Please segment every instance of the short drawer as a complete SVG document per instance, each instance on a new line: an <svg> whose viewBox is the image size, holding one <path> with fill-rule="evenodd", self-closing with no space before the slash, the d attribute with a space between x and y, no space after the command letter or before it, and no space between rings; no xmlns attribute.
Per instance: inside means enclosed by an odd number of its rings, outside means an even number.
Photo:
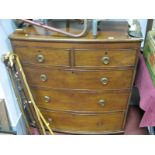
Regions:
<svg viewBox="0 0 155 155"><path fill-rule="evenodd" d="M99 89L103 90L108 89L124 89L129 88L131 87L133 71L132 69L124 70L74 70L75 71L68 70L56 69L44 68L30 67L24 67L24 70L26 74L29 84L32 85L47 87L56 88L60 88L79 89Z"/></svg>
<svg viewBox="0 0 155 155"><path fill-rule="evenodd" d="M129 95L129 91L122 91L102 92L90 92L86 91L70 90L58 90L46 89L44 88L40 89L32 87L31 91L32 91L36 103L39 107L54 110L72 111L89 112L97 112L114 111L125 110L127 106Z"/></svg>
<svg viewBox="0 0 155 155"><path fill-rule="evenodd" d="M20 59L23 64L32 64L44 66L69 66L69 51L64 49L53 49L47 48L41 49L43 48L25 47L17 47L19 48L15 48L15 53L17 53Z"/></svg>
<svg viewBox="0 0 155 155"><path fill-rule="evenodd" d="M126 50L120 49L114 50L106 50L102 49L104 50L99 49L101 50L76 50L75 53L75 66L78 67L116 67L129 66L133 66L135 65L136 55L136 50L132 50L124 49Z"/></svg>
<svg viewBox="0 0 155 155"><path fill-rule="evenodd" d="M110 133L118 131L122 131L122 126L124 118L124 112L111 113L97 114L81 114L64 112L56 111L52 111L42 110L41 108L41 111L45 117L46 119L50 124L50 125L54 131L67 132L72 133L87 134L107 133L105 132Z"/></svg>

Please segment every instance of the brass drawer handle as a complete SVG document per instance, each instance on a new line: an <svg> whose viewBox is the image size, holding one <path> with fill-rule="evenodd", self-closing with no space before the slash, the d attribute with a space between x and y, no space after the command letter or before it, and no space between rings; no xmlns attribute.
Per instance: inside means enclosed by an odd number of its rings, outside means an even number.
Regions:
<svg viewBox="0 0 155 155"><path fill-rule="evenodd" d="M110 63L110 58L108 56L104 56L104 58L103 56L101 60L102 62L102 63L106 65Z"/></svg>
<svg viewBox="0 0 155 155"><path fill-rule="evenodd" d="M102 106L106 105L105 104L105 100L104 99L100 99L98 103Z"/></svg>
<svg viewBox="0 0 155 155"><path fill-rule="evenodd" d="M44 96L44 100L46 103L50 102L51 98L48 96Z"/></svg>
<svg viewBox="0 0 155 155"><path fill-rule="evenodd" d="M108 84L108 78L104 77L100 79L101 83L104 85Z"/></svg>
<svg viewBox="0 0 155 155"><path fill-rule="evenodd" d="M36 58L39 63L43 63L44 61L44 56L40 54L39 53L36 57Z"/></svg>
<svg viewBox="0 0 155 155"><path fill-rule="evenodd" d="M45 82L46 80L47 82L47 76L45 74L41 74L40 77L41 81Z"/></svg>

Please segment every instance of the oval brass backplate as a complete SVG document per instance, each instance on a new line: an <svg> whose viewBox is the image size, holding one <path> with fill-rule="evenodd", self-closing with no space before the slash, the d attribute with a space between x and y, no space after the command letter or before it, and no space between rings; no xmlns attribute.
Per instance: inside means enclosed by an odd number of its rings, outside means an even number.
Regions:
<svg viewBox="0 0 155 155"><path fill-rule="evenodd" d="M102 62L102 63L106 65L110 63L110 58L108 56L104 56L104 58L103 56L101 60Z"/></svg>
<svg viewBox="0 0 155 155"><path fill-rule="evenodd" d="M43 63L44 61L45 60L43 55L39 54L36 56L36 58L39 63Z"/></svg>
<svg viewBox="0 0 155 155"><path fill-rule="evenodd" d="M44 96L44 100L46 103L50 102L51 98L48 96Z"/></svg>
<svg viewBox="0 0 155 155"><path fill-rule="evenodd" d="M106 105L105 104L105 100L104 99L100 99L98 103L102 106Z"/></svg>
<svg viewBox="0 0 155 155"><path fill-rule="evenodd" d="M104 77L100 79L101 83L104 85L106 85L108 82L108 78Z"/></svg>
<svg viewBox="0 0 155 155"><path fill-rule="evenodd" d="M41 74L40 77L41 81L45 82L46 80L47 82L47 76L45 74Z"/></svg>

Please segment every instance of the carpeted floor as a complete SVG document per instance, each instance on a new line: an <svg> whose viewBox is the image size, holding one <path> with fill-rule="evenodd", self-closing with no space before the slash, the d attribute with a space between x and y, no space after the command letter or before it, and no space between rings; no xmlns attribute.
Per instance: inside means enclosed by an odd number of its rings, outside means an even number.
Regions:
<svg viewBox="0 0 155 155"><path fill-rule="evenodd" d="M139 126L143 113L138 106L135 106L133 105L129 107L129 109L126 122L125 129L125 133L123 134L128 135L148 135L149 133L147 128L140 128Z"/></svg>

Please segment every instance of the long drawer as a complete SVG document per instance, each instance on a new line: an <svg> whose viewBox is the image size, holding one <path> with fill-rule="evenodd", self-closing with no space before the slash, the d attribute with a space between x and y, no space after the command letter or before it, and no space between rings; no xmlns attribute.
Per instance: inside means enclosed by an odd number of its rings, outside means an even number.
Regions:
<svg viewBox="0 0 155 155"><path fill-rule="evenodd" d="M123 122L124 118L124 112L111 113L97 114L81 114L64 112L56 111L49 111L41 109L41 111L47 120L54 131L66 132L73 133L85 134L85 133L89 134L102 133L109 133L122 131Z"/></svg>
<svg viewBox="0 0 155 155"><path fill-rule="evenodd" d="M11 40L11 42L13 46L15 51L16 51L16 49L20 47L33 48L39 48L43 49L52 48L59 48L72 49L70 48L79 49L139 49L141 43L140 41L138 42L130 41L132 42L122 42L118 41L114 42L109 40L111 42L100 42L101 40L96 42L94 39L91 41L87 40L86 42L82 39L78 39L75 41L74 42L72 37L72 39L66 38L71 41L70 42L68 41L64 42L59 38L57 38L59 42L54 42L50 41L44 37L44 39L39 41L26 40Z"/></svg>
<svg viewBox="0 0 155 155"><path fill-rule="evenodd" d="M118 67L129 66L133 66L135 65L136 53L137 53L136 50L118 49L114 50L110 49L105 49L99 50L96 49L92 50L75 50L75 66L80 67Z"/></svg>
<svg viewBox="0 0 155 155"><path fill-rule="evenodd" d="M123 70L76 70L72 71L70 70L54 69L46 68L28 67L24 67L24 70L26 74L27 78L28 81L30 85L42 86L46 87L59 88L79 89L99 89L103 90L108 89L121 89L130 88L131 86L133 71L133 69Z"/></svg>
<svg viewBox="0 0 155 155"><path fill-rule="evenodd" d="M16 52L18 55L22 63L32 64L44 66L69 66L70 60L69 54L69 50L65 49L58 49L43 48L45 49L30 47L18 47L17 49L16 47Z"/></svg>
<svg viewBox="0 0 155 155"><path fill-rule="evenodd" d="M33 86L31 89L32 92L37 105L42 108L44 108L54 110L70 111L89 112L97 112L114 111L125 110L128 102L129 92L130 91L119 91L105 92L101 91L97 92L70 90L59 90L35 88Z"/></svg>

